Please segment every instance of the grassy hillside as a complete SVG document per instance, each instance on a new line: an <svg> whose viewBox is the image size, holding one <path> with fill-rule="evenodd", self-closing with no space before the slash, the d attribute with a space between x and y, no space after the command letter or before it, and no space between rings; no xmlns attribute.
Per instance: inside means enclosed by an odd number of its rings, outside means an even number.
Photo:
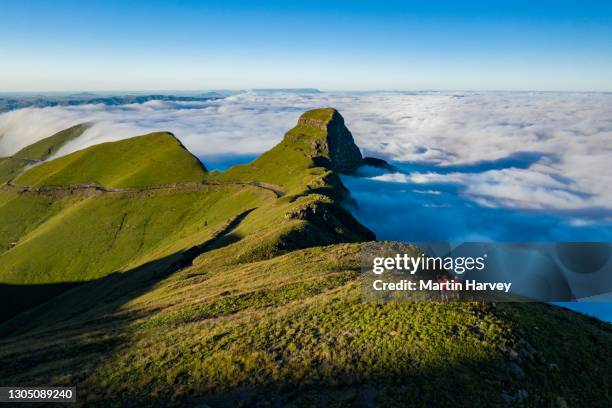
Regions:
<svg viewBox="0 0 612 408"><path fill-rule="evenodd" d="M56 186L93 183L112 188L138 187L176 183L201 181L205 174L206 170L196 157L186 150L172 134L165 132L160 132L115 142L103 143L62 157L35 167L16 179L14 183L38 186Z"/></svg>
<svg viewBox="0 0 612 408"><path fill-rule="evenodd" d="M349 151L350 161L361 164L361 155L351 136L348 140L343 120L336 110L331 108L310 110L301 116L297 125L286 133L281 143L264 153L253 162L242 166L236 166L217 176L221 180L258 180L272 183L283 186L288 194L301 194L305 188L310 191L332 187L327 193L340 193L344 188L338 178L334 168L338 166L338 161L344 162L344 157L334 156L330 150L331 146L340 146Z"/></svg>
<svg viewBox="0 0 612 408"><path fill-rule="evenodd" d="M300 250L257 262L237 263L233 258L241 243L205 252L190 265L168 276L153 267L88 283L1 327L14 335L0 341L0 376L22 384L77 384L85 405L102 405L105 397L119 405L145 406L206 405L211 406L398 406L459 406L610 406L611 327L553 306L532 304L431 303L361 303L358 244L344 244Z"/></svg>
<svg viewBox="0 0 612 408"><path fill-rule="evenodd" d="M86 123L77 125L59 132L51 136L26 147L10 157L4 158L0 158L0 184L11 180L27 167L36 163L47 159L56 153L64 145L68 142L77 138L90 126Z"/></svg>
<svg viewBox="0 0 612 408"><path fill-rule="evenodd" d="M0 283L7 305L0 309L0 318L9 317L42 301L75 283L94 280L112 273L127 271L146 262L181 253L208 240L241 213L250 214L219 239L226 243L248 236L254 239L242 243L233 256L244 261L265 258L293 249L344 241L354 242L374 236L336 203L334 196L323 193L335 190L321 175L331 176L330 169L312 166L312 161L296 161L279 154L272 160L280 167L289 162L298 183L293 184L294 196L285 195L286 185L271 184L266 177L241 177L224 178L222 174L207 175L203 166L169 133L154 133L117 142L100 144L42 164L30 169L0 191ZM316 180L322 191L311 191L306 181ZM24 296L20 294L35 285L37 293ZM259 166L257 161L246 168ZM336 175L333 181L340 183Z"/></svg>
<svg viewBox="0 0 612 408"><path fill-rule="evenodd" d="M538 304L430 303L362 303L359 274L361 242L373 239L373 235L338 204L349 195L335 172L337 156L329 155L329 121L337 111L318 110L305 114L279 145L248 165L203 175L201 181L154 189L142 185L119 191L75 187L46 189L6 186L0 192L0 236L7 235L0 258L0 281L16 300L47 293L44 304L5 304L17 316L0 322L0 377L13 384L77 386L79 406L424 406L472 407L507 406L611 406L612 326L553 306ZM52 168L75 169L55 160L48 163ZM141 153L136 160L147 169L149 165ZM104 151L89 158L108 157ZM82 163L99 169L100 163ZM109 186L122 176L115 174Z"/></svg>
<svg viewBox="0 0 612 408"><path fill-rule="evenodd" d="M0 158L0 183L4 183L12 179L17 175L25 168L29 165L33 164L34 161L11 157L7 157L5 158Z"/></svg>
<svg viewBox="0 0 612 408"><path fill-rule="evenodd" d="M38 218L42 211L30 211L22 218L29 224L16 226L11 225L12 217L17 210L25 210L25 206L39 207L46 204L44 195L23 195L4 205L0 221L11 232L28 229L27 233L15 237L5 234L7 238L16 240L16 245L0 255L2 262L2 279L3 283L24 284L79 281L96 279L110 272L123 270L154 249L167 246L173 249L173 244L182 237L197 235L203 241L207 231L211 231L231 217L258 203L269 194L254 188L226 188L201 189L170 194L159 193L153 194L102 194L85 198L67 197L51 203L55 208L44 211L46 218L42 223Z"/></svg>
<svg viewBox="0 0 612 408"><path fill-rule="evenodd" d="M40 161L47 159L57 152L64 145L68 142L77 138L83 134L83 132L89 128L92 125L88 123L82 123L61 131L47 138L41 140L24 148L15 154L13 157L23 158Z"/></svg>

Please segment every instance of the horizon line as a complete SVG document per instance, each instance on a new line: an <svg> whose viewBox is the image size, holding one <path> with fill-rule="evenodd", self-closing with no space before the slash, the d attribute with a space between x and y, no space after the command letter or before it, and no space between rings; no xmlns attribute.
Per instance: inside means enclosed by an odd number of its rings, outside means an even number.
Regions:
<svg viewBox="0 0 612 408"><path fill-rule="evenodd" d="M387 92L391 93L414 92L487 92L491 93L496 92L519 93L533 92L538 93L599 93L603 94L612 93L612 90L567 90L559 89L555 90L535 89L472 89L434 88L396 89L392 88L384 89L339 89L307 87L268 87L262 88L251 87L247 88L237 88L183 89L125 89L103 90L88 89L68 90L42 90L4 91L0 90L0 96L5 95L19 94L23 95L46 94L85 94L89 93L96 94L131 93L146 93L150 94L155 93L161 94L178 93L202 93L225 92L274 91L314 91L322 93L346 93L355 92L366 93Z"/></svg>

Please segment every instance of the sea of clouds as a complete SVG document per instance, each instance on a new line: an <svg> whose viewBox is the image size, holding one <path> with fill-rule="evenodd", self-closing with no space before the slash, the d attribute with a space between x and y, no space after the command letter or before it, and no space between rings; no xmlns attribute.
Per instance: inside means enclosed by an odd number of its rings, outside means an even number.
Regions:
<svg viewBox="0 0 612 408"><path fill-rule="evenodd" d="M341 112L364 154L385 158L397 164L398 171L363 174L361 178L347 180L367 206L368 194L375 190L411 192L405 198L433 208L449 207L459 197L463 206L472 204L479 208L516 210L568 214L567 222L575 226L612 222L612 165L612 94L592 93L469 92L465 93L439 92L318 93L247 91L222 99L199 102L151 101L146 103L115 106L89 105L22 109L0 114L0 156L6 156L33 142L77 123L91 121L95 124L81 137L62 148L60 155L95 144L160 130L171 131L206 164L218 162L220 156L232 163L232 157L251 157L268 149L278 142L286 130L293 126L302 112L314 107L333 106ZM385 199L378 195L372 198L380 201Z"/></svg>

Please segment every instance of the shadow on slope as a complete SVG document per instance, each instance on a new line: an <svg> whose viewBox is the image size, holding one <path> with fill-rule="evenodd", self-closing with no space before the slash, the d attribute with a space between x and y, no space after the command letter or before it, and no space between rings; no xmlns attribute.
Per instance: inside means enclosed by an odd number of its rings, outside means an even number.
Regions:
<svg viewBox="0 0 612 408"><path fill-rule="evenodd" d="M71 298L65 294L52 301L73 315L45 328L39 320L31 332L0 340L0 377L31 385L79 385L82 405L101 406L111 400L122 406L173 406L207 404L211 406L328 406L334 402L349 406L510 406L515 405L540 406L573 405L607 406L610 381L608 371L610 339L609 324L593 325L592 320L549 305L462 303L362 303L358 278L359 244L344 244L300 250L258 262L238 264L219 264L235 247L219 247L220 241L199 247L205 249L219 248L194 261L192 266L168 275L167 271L181 259L172 256L125 274L117 274L72 290L82 292ZM51 301L44 306L49 322L53 321ZM19 316L25 325L30 316Z"/></svg>
<svg viewBox="0 0 612 408"><path fill-rule="evenodd" d="M248 209L234 217L208 240L190 248L144 264L126 272L116 272L99 279L87 282L68 282L53 284L29 285L18 285L0 284L0 323L0 336L15 335L38 325L45 326L45 319L53 321L79 316L102 301L106 303L112 303L122 299L127 302L132 297L136 297L146 292L158 281L178 270L190 266L195 258L212 249L217 249L230 244L239 238L230 234L254 209ZM23 310L23 298L30 299L26 306L31 309L17 315ZM55 308L56 303L63 306ZM28 316L35 316L31 321ZM20 309L15 309L17 303Z"/></svg>

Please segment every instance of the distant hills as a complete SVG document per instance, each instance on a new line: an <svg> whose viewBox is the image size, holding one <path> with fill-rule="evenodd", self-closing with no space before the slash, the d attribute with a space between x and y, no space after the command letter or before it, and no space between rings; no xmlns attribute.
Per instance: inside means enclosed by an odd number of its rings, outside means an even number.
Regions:
<svg viewBox="0 0 612 408"><path fill-rule="evenodd" d="M257 88L252 90L256 92L268 93L281 92L290 93L313 94L317 94L321 92L321 91L315 88Z"/></svg>
<svg viewBox="0 0 612 408"><path fill-rule="evenodd" d="M220 99L240 93L245 91L227 90L213 90L215 91L179 93L151 93L139 92L133 93L129 92L124 94L107 92L101 93L88 92L72 93L0 93L0 113L23 108L34 107L74 106L90 104L100 104L108 106L115 106L129 104L140 104L153 101L196 102L202 102ZM252 91L263 93L285 92L290 93L319 93L319 90L312 88L295 88L275 89L253 89Z"/></svg>
<svg viewBox="0 0 612 408"><path fill-rule="evenodd" d="M110 95L90 93L85 93L58 95L50 94L0 94L0 113L12 110L30 107L76 106L88 104L101 104L109 106L137 103L143 103L156 100L167 101L192 102L197 101L207 101L221 98L233 93L223 92L208 92L196 95L145 94Z"/></svg>
<svg viewBox="0 0 612 408"><path fill-rule="evenodd" d="M612 325L547 304L442 303L378 303L361 301L360 246L376 237L342 206L351 197L338 174L353 171L365 162L340 114L331 107L305 112L279 144L250 163L221 172L209 171L170 133L160 132L94 146L40 164L64 142L78 136L83 124L26 148L16 155L34 161L22 167L0 167L5 182L0 189L0 377L10 384L78 387L78 405L89 406L201 406L446 406L459 407L520 406L612 406ZM386 164L369 158L366 163Z"/></svg>

